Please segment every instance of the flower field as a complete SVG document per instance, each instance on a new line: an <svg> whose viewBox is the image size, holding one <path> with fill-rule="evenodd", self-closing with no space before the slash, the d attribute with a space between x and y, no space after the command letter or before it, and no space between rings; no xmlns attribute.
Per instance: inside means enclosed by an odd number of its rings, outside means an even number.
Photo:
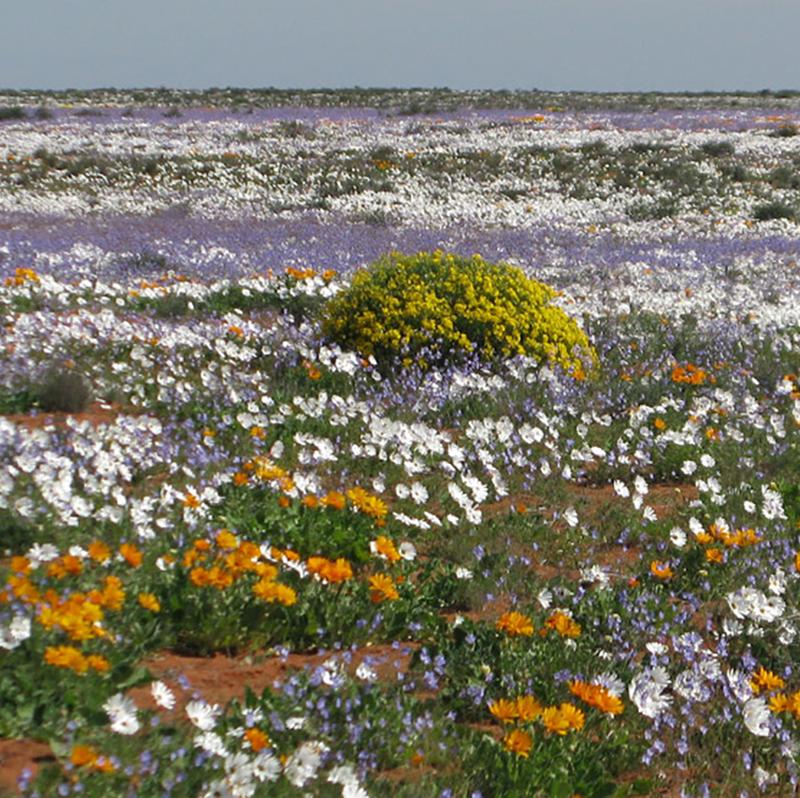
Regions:
<svg viewBox="0 0 800 798"><path fill-rule="evenodd" d="M163 91L0 95L0 795L462 798L795 795L800 775L800 100L796 95L602 96L426 92L184 93ZM552 318L574 320L593 353L584 370L575 351L547 361L547 347L511 350L515 321L499 299L488 320L503 345L490 357L386 360L369 342L413 340L415 329L374 322L353 350L337 344L324 318L337 305L342 328L354 317L343 298L371 263L392 253L412 255L452 264L508 263L538 282ZM455 303L426 326L470 350ZM438 303L413 281L410 296Z"/></svg>

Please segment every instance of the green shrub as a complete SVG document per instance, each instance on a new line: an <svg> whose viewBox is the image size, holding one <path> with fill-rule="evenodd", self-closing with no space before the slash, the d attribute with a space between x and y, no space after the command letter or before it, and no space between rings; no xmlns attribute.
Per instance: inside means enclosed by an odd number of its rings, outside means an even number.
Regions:
<svg viewBox="0 0 800 798"><path fill-rule="evenodd" d="M757 206L754 210L754 218L759 221L779 219L785 219L794 220L796 217L796 212L794 208L782 202L774 201Z"/></svg>
<svg viewBox="0 0 800 798"><path fill-rule="evenodd" d="M701 152L705 155L712 157L727 157L735 154L735 146L729 141L722 140L720 141L713 141L707 142L700 147Z"/></svg>
<svg viewBox="0 0 800 798"><path fill-rule="evenodd" d="M84 411L87 407L91 400L91 391L86 379L78 372L70 368L53 366L47 371L36 389L37 401L40 408L47 412L62 412L71 413Z"/></svg>
<svg viewBox="0 0 800 798"><path fill-rule="evenodd" d="M551 303L558 293L548 286L526 277L520 269L504 264L488 263L478 255L468 258L437 252L406 256L394 253L355 273L350 286L328 302L323 311L323 331L330 339L365 356L373 355L383 368L399 361L424 367L461 361L473 355L484 361L523 355L570 370L575 376L582 377L588 364L595 365L596 355L580 327L561 309Z"/></svg>
<svg viewBox="0 0 800 798"><path fill-rule="evenodd" d="M0 121L26 119L26 114L23 108L18 106L0 106Z"/></svg>
<svg viewBox="0 0 800 798"><path fill-rule="evenodd" d="M769 135L776 138L787 138L796 136L800 131L796 125L792 123L788 123L780 126L771 131Z"/></svg>

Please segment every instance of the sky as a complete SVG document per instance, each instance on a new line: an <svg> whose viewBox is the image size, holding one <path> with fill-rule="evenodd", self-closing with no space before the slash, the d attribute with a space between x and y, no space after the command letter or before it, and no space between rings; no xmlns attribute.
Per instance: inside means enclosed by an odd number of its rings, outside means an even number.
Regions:
<svg viewBox="0 0 800 798"><path fill-rule="evenodd" d="M800 30L800 0L370 0L102 0L3 0L0 27L0 87L22 89L170 87L177 88L241 87L315 88L368 87L429 87L611 91L748 90L800 88L800 60L797 43Z"/></svg>

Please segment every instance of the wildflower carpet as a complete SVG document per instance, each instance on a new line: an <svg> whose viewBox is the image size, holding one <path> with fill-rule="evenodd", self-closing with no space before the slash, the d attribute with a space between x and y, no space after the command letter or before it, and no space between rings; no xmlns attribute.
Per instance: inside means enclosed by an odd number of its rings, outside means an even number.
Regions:
<svg viewBox="0 0 800 798"><path fill-rule="evenodd" d="M792 795L798 780L800 544L800 328L797 227L791 213L766 213L768 203L794 208L800 143L792 101L671 99L681 108L648 113L543 108L440 110L412 117L387 108L200 110L189 93L175 113L108 95L85 98L85 116L50 94L0 122L2 368L0 372L0 745L7 794L50 796L513 796ZM526 325L501 295L482 319L463 275L487 267L539 285L537 324ZM375 262L447 267L446 286L462 299L425 293L435 279L413 277L411 294L365 292L361 271ZM354 285L368 309L351 306ZM145 149L130 155L130 135Z"/></svg>

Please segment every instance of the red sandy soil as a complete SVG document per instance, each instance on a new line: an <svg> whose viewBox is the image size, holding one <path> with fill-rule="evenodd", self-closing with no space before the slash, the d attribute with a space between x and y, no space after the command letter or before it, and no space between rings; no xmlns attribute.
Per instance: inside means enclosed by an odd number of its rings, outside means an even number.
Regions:
<svg viewBox="0 0 800 798"><path fill-rule="evenodd" d="M347 653L351 656L348 664L344 659L345 652L330 652L323 654L289 654L285 657L260 657L256 654L231 657L220 654L210 657L195 657L163 652L151 656L142 663L156 679L162 680L175 692L178 702L168 719L175 719L196 690L208 702L223 705L235 698L242 699L247 686L258 695L286 678L293 671L313 670L332 657L340 661L347 672L353 675L360 664L367 659L381 681L396 681L398 673L407 673L416 643L407 642L394 649L391 645L366 646ZM147 685L130 690L130 695L141 708L157 709ZM182 674L189 679L189 690L185 692L180 688L177 680Z"/></svg>
<svg viewBox="0 0 800 798"><path fill-rule="evenodd" d="M293 671L312 670L333 656L340 660L345 652L331 652L324 654L290 654L286 657L249 655L230 657L219 654L207 658L184 656L167 651L156 653L141 663L152 673L154 679L161 679L175 692L177 700L175 709L170 712L159 711L147 685L131 689L128 694L143 709L158 710L164 721L173 722L184 720L183 708L194 696L195 691L209 703L224 705L234 698L243 699L246 686L260 696L264 689L273 688L275 682L283 680ZM50 748L47 744L31 740L0 740L0 796L17 794L17 778L25 767L36 773L40 764L55 761ZM366 658L380 680L395 681L397 674L408 670L413 652L419 645L409 641L394 649L391 645L366 646L351 652L351 661L346 664L342 661L346 671L352 675ZM180 688L177 679L182 675L188 678L191 688L185 692Z"/></svg>
<svg viewBox="0 0 800 798"><path fill-rule="evenodd" d="M54 760L51 750L47 744L31 740L22 739L18 740L8 740L0 739L0 795L8 794L13 795L17 793L17 778L26 767L34 774L37 772L39 765Z"/></svg>
<svg viewBox="0 0 800 798"><path fill-rule="evenodd" d="M9 414L2 416L7 420L25 427L29 430L42 428L47 426L64 427L68 418L73 419L77 422L88 422L95 427L104 424L111 424L120 414L132 412L115 403L92 402L85 411L75 413L55 412L42 412L35 414L27 413Z"/></svg>

